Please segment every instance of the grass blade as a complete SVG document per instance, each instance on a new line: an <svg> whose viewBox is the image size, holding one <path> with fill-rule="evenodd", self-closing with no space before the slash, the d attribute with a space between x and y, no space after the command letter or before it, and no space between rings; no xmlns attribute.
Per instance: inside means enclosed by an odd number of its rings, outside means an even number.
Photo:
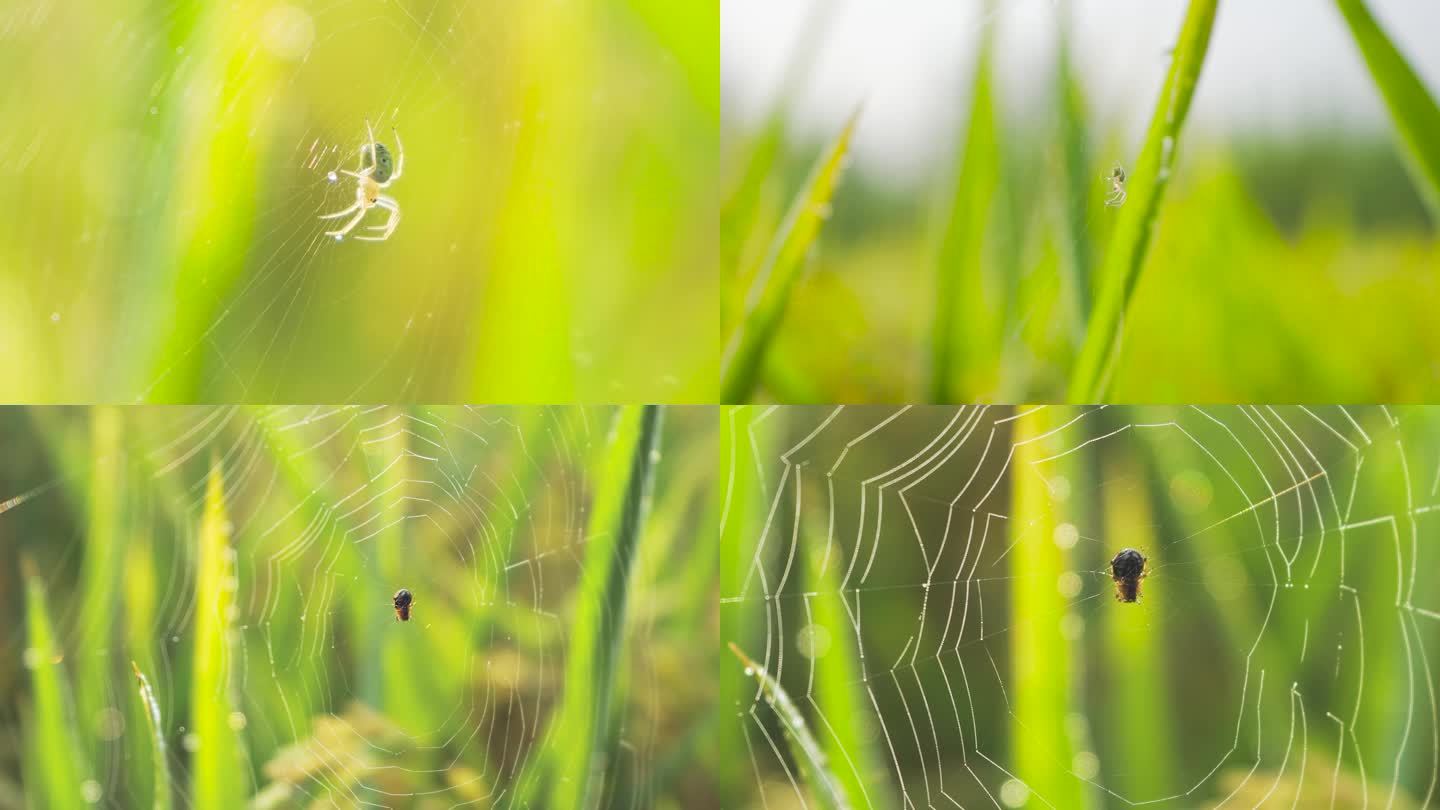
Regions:
<svg viewBox="0 0 1440 810"><path fill-rule="evenodd" d="M232 718L239 710L234 701L233 678L235 630L232 624L237 589L234 550L230 543L230 527L224 497L223 475L218 459L211 462L200 529L196 589L195 645L190 705L192 733L199 746L193 754L191 791L196 807L234 807L243 805L246 795L248 770L242 741L234 728Z"/></svg>
<svg viewBox="0 0 1440 810"><path fill-rule="evenodd" d="M1165 589L1156 587L1142 591L1141 610L1132 610L1136 605L1113 605L1117 609L1105 611L1104 630L1105 660L1111 663L1107 670L1105 717L1143 717L1147 728L1154 732L1143 735L1117 734L1107 736L1114 748L1103 753L1108 761L1127 763L1125 768L1116 772L1120 793L1145 801L1165 796L1177 780L1171 766L1177 761L1171 740L1181 739L1167 701L1168 683L1164 640L1151 616L1164 615ZM1161 543L1156 534L1148 487L1102 486L1105 532L1107 537L1124 538L1124 545L1138 549L1148 557L1151 568L1168 562L1157 558ZM1143 471L1132 461L1124 457L1106 458L1103 481L1143 481Z"/></svg>
<svg viewBox="0 0 1440 810"><path fill-rule="evenodd" d="M1083 344L1085 326L1091 313L1093 261L1091 234L1087 221L1088 199L1093 189L1092 169L1088 156L1088 134L1086 124L1086 104L1071 45L1070 27L1067 20L1060 28L1055 91L1060 101L1060 137L1063 154L1065 185L1065 237L1062 241L1067 248L1067 262L1069 295L1073 318L1071 334L1075 351Z"/></svg>
<svg viewBox="0 0 1440 810"><path fill-rule="evenodd" d="M88 490L85 494L88 517L88 536L82 566L81 606L79 632L81 653L77 655L77 714L93 760L100 761L103 752L97 734L97 718L116 701L110 685L114 682L110 652L113 646L126 537L120 528L123 524L123 472L121 450L123 423L121 412L113 406L95 406L90 413L91 440L89 462Z"/></svg>
<svg viewBox="0 0 1440 810"><path fill-rule="evenodd" d="M31 759L26 772L36 778L37 784L31 796L31 805L58 808L87 808L86 792L99 793L99 786L90 777L89 768L74 720L72 694L63 667L64 656L49 619L47 598L43 583L33 562L27 557L22 557L22 567L26 585L26 606L28 642L24 655L26 665L31 671L33 698L32 732L29 737L28 752Z"/></svg>
<svg viewBox="0 0 1440 810"><path fill-rule="evenodd" d="M120 353L127 361L114 364L124 370L131 359L151 361L152 367L144 372L154 384L141 390L147 401L185 403L215 399L205 396L207 339L225 310L226 299L246 282L246 248L252 241L261 197L259 184L270 140L263 133L267 111L277 91L278 61L242 39L230 46L214 36L225 30L245 30L261 24L261 10L246 5L194 4L198 43L186 43L198 57L190 81L173 83L177 89L212 83L229 94L197 94L168 101L185 112L177 113L178 167L155 170L172 176L179 190L154 246L158 251L135 311L140 350Z"/></svg>
<svg viewBox="0 0 1440 810"><path fill-rule="evenodd" d="M627 407L621 411L603 457L596 498L587 533L585 569L576 602L572 636L566 664L564 701L556 720L554 773L564 776L552 781L549 807L590 808L599 796L608 762L613 757L609 742L621 660L630 577L649 507L655 464L659 459L660 406Z"/></svg>
<svg viewBox="0 0 1440 810"><path fill-rule="evenodd" d="M576 305L572 295L584 252L569 202L580 197L582 143L576 139L589 125L572 112L587 107L577 102L590 90L586 67L591 58L587 33L591 3L577 3L561 7L534 3L514 32L515 52L505 55L515 63L516 87L499 114L514 124L512 171L506 182L490 267L478 291L471 341L472 365L468 394L471 401L508 401L519 391L531 402L561 402L576 399L575 333Z"/></svg>
<svg viewBox="0 0 1440 810"><path fill-rule="evenodd" d="M961 400L957 375L967 361L961 355L969 348L973 354L985 351L972 346L972 339L989 333L989 313L980 298L983 288L984 239L1001 177L993 86L993 39L988 28L982 35L973 86L968 129L951 186L952 201L939 246L935 317L932 328L930 400L938 403Z"/></svg>
<svg viewBox="0 0 1440 810"><path fill-rule="evenodd" d="M824 730L824 751L835 764L836 776L846 795L854 798L858 805L880 810L891 806L887 770L876 747L879 737L871 720L871 707L864 688L864 669L860 660L860 641L845 605L841 579L840 554L826 554L828 539L820 526L828 525L827 517L816 511L807 518L807 532L804 543L806 590L815 595L807 598L815 626L829 631L830 651L810 659L814 667L813 704L825 721L815 724Z"/></svg>
<svg viewBox="0 0 1440 810"><path fill-rule="evenodd" d="M1414 181L1435 222L1440 225L1440 109L1412 68L1370 13L1363 0L1335 0L1342 14L1396 125Z"/></svg>
<svg viewBox="0 0 1440 810"><path fill-rule="evenodd" d="M318 457L306 451L298 433L281 429L283 412L256 407L252 412L258 433L285 487L296 502L307 505L307 511L298 519L302 524L319 517L327 505L336 503L341 496L335 492L334 472ZM343 544L335 561L337 571L359 583L350 593L346 605L347 630L358 661L382 661L380 631L388 606L371 598L371 594L384 593L388 584L381 582L376 567L364 564L352 544ZM382 681L379 667L357 666L358 672L355 697L373 707L383 707L384 701L381 690ZM351 416L347 421L347 431L353 420Z"/></svg>
<svg viewBox="0 0 1440 810"><path fill-rule="evenodd" d="M725 190L721 211L721 260L723 270L743 283L751 269L752 251L747 250L754 236L767 226L771 209L766 192L776 177L775 166L779 162L789 135L786 111L794 108L800 93L812 73L830 24L836 16L833 4L818 0L812 3L789 56L776 96L772 102L761 131L746 144L738 160L743 164L733 188ZM721 297L722 308L730 303L732 299L727 295ZM728 323L730 312L723 313L723 323Z"/></svg>
<svg viewBox="0 0 1440 810"><path fill-rule="evenodd" d="M832 145L818 160L804 185L793 201L784 221L775 235L768 253L754 280L740 320L727 340L722 362L722 403L741 403L751 399L759 380L767 348L778 330L804 262L829 213L831 200L843 172L851 140L859 115L857 109Z"/></svg>
<svg viewBox="0 0 1440 810"><path fill-rule="evenodd" d="M150 754L153 764L154 799L152 804L153 810L169 810L171 806L170 780L166 741L159 706L149 682L138 665L132 661L132 667L138 683L139 698L142 704L150 733L151 750Z"/></svg>
<svg viewBox="0 0 1440 810"><path fill-rule="evenodd" d="M1070 402L1098 403L1104 396L1127 309L1142 268L1165 188L1172 173L1177 142L1202 69L1219 0L1191 0L1168 74L1153 115L1142 151L1127 181L1128 199L1119 210L1119 219L1101 271L1101 287L1069 391Z"/></svg>
<svg viewBox="0 0 1440 810"><path fill-rule="evenodd" d="M722 408L718 475L721 512L719 527L719 594L725 598L743 594L748 570L758 562L763 571L771 555L763 555L756 561L756 548L768 505L765 478L758 461L780 452L779 442L787 433L788 409L767 410L758 406L741 405ZM753 697L754 688L738 669L717 664L719 696L716 705L725 715L715 734L717 751L736 752L745 750L744 726L730 717L730 707L743 705ZM719 615L720 637L748 648L763 642L764 604L760 599L741 599L727 604ZM724 756L719 760L720 804L725 807L746 806L754 791L749 763L737 756ZM724 655L717 645L716 656Z"/></svg>
<svg viewBox="0 0 1440 810"><path fill-rule="evenodd" d="M732 652L743 664L746 672L759 680L767 702L772 706L784 729L793 756L802 772L803 780L822 807L828 810L843 810L851 806L840 781L830 770L827 756L810 731L803 716L782 686L763 667L746 656L732 641L729 645Z"/></svg>
<svg viewBox="0 0 1440 810"><path fill-rule="evenodd" d="M1072 454L1035 466L1058 452L1058 443L1048 442L1044 436L1065 423L1068 408L1050 407L1032 411L1016 420L1013 474L1014 519L1009 522L1014 540L1009 560L1013 579L1011 645L1013 659L1014 739L1017 776L1050 807L1081 808L1089 806L1082 782L1070 773L1075 749L1068 718L1082 709L1072 703L1072 671L1078 666L1062 628L1070 600L1057 586L1072 566L1055 537L1065 517L1056 511L1063 506L1050 491L1049 479L1059 476L1079 480L1073 467L1080 457Z"/></svg>

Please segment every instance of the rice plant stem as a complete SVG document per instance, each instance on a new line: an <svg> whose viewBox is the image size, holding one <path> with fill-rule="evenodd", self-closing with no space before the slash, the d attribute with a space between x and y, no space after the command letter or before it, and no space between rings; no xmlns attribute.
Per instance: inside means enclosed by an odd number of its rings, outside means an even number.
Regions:
<svg viewBox="0 0 1440 810"><path fill-rule="evenodd" d="M1173 169L1178 138L1200 76L1218 6L1218 0L1191 0L1174 53L1170 70L1158 100L1142 151L1127 181L1127 201L1119 209L1119 220L1101 272L1102 285L1070 386L1068 399L1073 402L1098 402L1105 396L1122 333L1125 314L1140 276L1165 189Z"/></svg>

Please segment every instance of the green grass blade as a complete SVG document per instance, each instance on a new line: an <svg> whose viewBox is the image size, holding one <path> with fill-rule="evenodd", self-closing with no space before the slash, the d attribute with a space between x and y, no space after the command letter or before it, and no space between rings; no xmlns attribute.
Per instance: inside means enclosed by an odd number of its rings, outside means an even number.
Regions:
<svg viewBox="0 0 1440 810"><path fill-rule="evenodd" d="M136 319L142 350L120 354L153 362L147 378L131 382L154 383L142 389L148 401L188 403L207 399L204 372L209 345L205 340L225 310L226 299L245 282L247 246L252 242L261 196L260 180L269 142L264 131L265 116L279 88L279 63L267 53L240 38L230 45L215 37L222 31L252 29L261 24L261 10L245 5L198 4L196 44L186 43L198 56L191 83L178 83L182 87L210 83L228 90L227 95L198 94L168 101L190 113L191 118L179 121L177 160L178 205L166 215L174 219L158 246L161 252L146 286L151 297L138 303L146 314Z"/></svg>
<svg viewBox="0 0 1440 810"><path fill-rule="evenodd" d="M1094 188L1094 178L1088 152L1088 139L1084 93L1074 60L1070 43L1069 24L1061 24L1055 90L1060 102L1060 134L1066 183L1065 194L1065 238L1061 241L1067 247L1067 267L1072 320L1071 336L1076 350L1083 344L1085 325L1089 319L1092 306L1093 259L1090 229L1087 222L1088 198Z"/></svg>
<svg viewBox="0 0 1440 810"><path fill-rule="evenodd" d="M1172 64L1154 112L1142 151L1127 179L1128 198L1118 213L1119 219L1101 271L1099 294L1068 394L1070 402L1091 403L1100 401L1104 396L1127 309L1142 269L1165 189L1173 169L1178 140L1204 62L1219 0L1191 0L1173 56Z"/></svg>
<svg viewBox="0 0 1440 810"><path fill-rule="evenodd" d="M32 561L24 556L22 566L25 581L28 643L24 653L26 666L30 669L33 694L32 732L28 744L28 756L33 759L26 772L38 776L38 784L32 788L31 805L60 809L89 807L84 797L87 788L98 793L98 785L91 779L86 757L74 722L72 693L63 668L64 655L49 619L47 597L43 583Z"/></svg>
<svg viewBox="0 0 1440 810"><path fill-rule="evenodd" d="M729 648L743 665L747 674L758 678L766 701L774 710L786 733L786 738L792 754L802 773L802 780L808 787L820 806L829 810L844 810L851 806L840 779L831 771L827 755L811 733L803 715L785 690L764 668L744 654L732 641Z"/></svg>
<svg viewBox="0 0 1440 810"><path fill-rule="evenodd" d="M971 109L965 139L951 185L951 202L937 257L937 282L931 339L930 398L933 402L953 402L961 399L958 375L967 362L966 349L973 356L985 350L970 344L989 330L986 309L979 297L983 287L984 236L992 214L1001 173L993 85L993 41L988 28L982 36L973 85Z"/></svg>
<svg viewBox="0 0 1440 810"><path fill-rule="evenodd" d="M241 807L248 791L248 770L243 741L232 726L232 716L237 710L233 686L235 631L231 620L236 604L236 568L224 495L223 473L216 459L209 474L200 529L196 589L195 642L190 704L192 737L199 744L192 757L191 795L197 807Z"/></svg>
<svg viewBox="0 0 1440 810"><path fill-rule="evenodd" d="M721 270L743 283L753 268L747 258L752 238L766 226L770 208L766 194L776 177L775 167L780 160L789 137L787 111L793 108L815 65L836 10L834 6L826 2L813 2L794 45L790 50L784 74L760 132L746 141L741 155L735 159L743 165L734 172L738 179L731 188L725 189L721 210ZM731 312L722 309L722 326L728 329ZM726 294L721 300L722 308L732 302Z"/></svg>
<svg viewBox="0 0 1440 810"><path fill-rule="evenodd" d="M845 167L851 139L860 114L857 110L831 146L818 160L801 190L796 196L753 283L740 320L727 340L722 363L722 403L740 403L751 399L761 375L767 348L778 330L807 256L829 214L831 200Z"/></svg>
<svg viewBox="0 0 1440 810"><path fill-rule="evenodd" d="M252 412L258 432L279 475L279 479L294 500L309 507L303 516L296 519L303 525L319 517L326 507L335 503L342 497L335 492L334 471L318 456L307 452L301 433L279 429L285 418L283 412L257 407ZM377 605L371 595L386 592L386 583L380 582L377 570L360 559L353 544L343 544L336 561L337 571L361 584L349 593L346 603L346 628L358 661L373 662L382 660L381 641L383 635L377 628L383 627L389 604L382 602ZM373 707L383 707L380 666L357 666L356 697Z"/></svg>
<svg viewBox="0 0 1440 810"><path fill-rule="evenodd" d="M91 758L98 761L101 754L95 723L103 710L119 708L114 705L121 693L110 688L114 680L110 651L113 647L126 535L122 531L122 463L121 442L123 423L121 412L114 407L96 406L90 412L91 434L88 489L88 534L82 566L81 605L79 632L81 652L76 656L78 717L88 743Z"/></svg>
<svg viewBox="0 0 1440 810"><path fill-rule="evenodd" d="M152 806L154 810L168 810L171 806L170 777L169 773L167 749L160 709L150 684L138 665L132 661L132 667L137 680L139 697L142 704L150 733L149 740L151 744L150 754L153 765L154 798Z"/></svg>
<svg viewBox="0 0 1440 810"><path fill-rule="evenodd" d="M479 285L472 337L472 369L468 393L471 401L510 401L519 390L532 402L561 402L576 399L576 374L574 336L577 305L573 293L578 267L587 259L570 202L581 197L583 143L578 136L589 124L575 113L589 106L579 102L591 89L587 67L592 58L589 31L592 2L580 2L561 7L533 3L513 32L514 52L504 55L513 61L514 88L498 114L514 124L512 168L506 183L490 267Z"/></svg>
<svg viewBox="0 0 1440 810"><path fill-rule="evenodd" d="M614 753L609 748L611 717L620 698L616 685L621 675L625 620L631 575L650 502L655 465L659 457L660 405L623 408L604 452L596 497L587 532L585 568L576 602L566 666L564 699L556 721L554 774L564 775L550 785L550 807L587 808L598 800L606 768Z"/></svg>
<svg viewBox="0 0 1440 810"><path fill-rule="evenodd" d="M815 723L823 742L823 749L833 764L836 778L843 790L858 805L880 810L891 807L887 770L876 745L880 738L871 719L871 706L864 688L864 670L860 660L860 644L844 602L841 580L843 568L839 552L826 555L828 518L818 513L809 515L803 548L809 605L813 624L829 632L829 651L813 658L814 682L812 701L824 720Z"/></svg>
<svg viewBox="0 0 1440 810"><path fill-rule="evenodd" d="M767 410L750 404L722 408L720 424L720 455L716 480L721 511L719 530L719 593L723 598L742 595L748 571L756 561L763 567L769 557L756 560L756 550L768 503L763 475L756 462L779 452L780 439L787 434L788 409ZM746 705L754 696L754 688L739 670L729 665L718 645L715 649L719 696L716 704L723 716L715 734L716 749L726 754L719 759L720 804L726 807L747 806L755 788L750 764L738 753L745 750L744 725L730 713L734 707ZM761 599L742 599L726 604L719 614L720 638L748 649L762 642L765 621Z"/></svg>
<svg viewBox="0 0 1440 810"><path fill-rule="evenodd" d="M1050 407L1028 413L1015 421L1015 445L1012 473L1014 516L1010 523L1013 546L1009 558L1013 585L1011 643L1013 673L1015 766L1017 776L1049 806L1080 809L1089 805L1083 783L1070 773L1076 747L1067 718L1082 709L1072 701L1072 674L1078 666L1062 628L1070 605L1056 584L1074 567L1056 540L1058 526L1068 518L1057 510L1068 507L1051 493L1049 481L1060 475L1077 481L1077 470L1070 469L1080 457L1073 454L1036 466L1059 451L1059 444L1041 437L1065 423L1068 408Z"/></svg>
<svg viewBox="0 0 1440 810"><path fill-rule="evenodd" d="M1162 588L1143 589L1141 604L1118 604L1106 596L1099 597L1110 609L1104 611L1104 643L1107 678L1105 712L1106 717L1145 718L1146 734L1110 734L1106 738L1114 749L1104 752L1108 761L1126 763L1124 768L1115 770L1120 794L1140 800L1158 799L1174 788L1176 778L1171 766L1177 762L1172 744L1182 731L1174 727L1167 697L1166 651L1160 628L1152 617L1164 615L1166 594ZM1109 486L1102 487L1105 535L1145 553L1152 568L1169 562L1159 558L1160 545L1147 487ZM1144 480L1137 464L1124 458L1107 459L1103 481ZM1118 548L1106 548L1111 556Z"/></svg>
<svg viewBox="0 0 1440 810"><path fill-rule="evenodd" d="M1335 0L1346 22L1395 123L1412 176L1435 222L1440 225L1440 108L1409 64L1371 14L1363 0Z"/></svg>
<svg viewBox="0 0 1440 810"><path fill-rule="evenodd" d="M146 382L147 365L158 360L174 304L170 297L176 283L175 239L172 233L180 227L181 206L172 199L156 213L153 227L137 229L124 261L137 270L117 281L111 291L122 322L145 325L132 331L132 350L113 352L102 368L102 390L109 395L92 399L129 400ZM136 57L135 69L156 76L175 71L169 87L182 88L213 80L212 60L189 60L178 65L169 58L185 47L213 48L205 33L214 25L212 16L225 13L200 2L175 2L162 9L154 6L142 23L161 36L160 46ZM208 102L203 112L198 110L199 101L184 104L176 102L157 104L156 114L147 116L138 132L156 146L157 154L169 157L137 164L133 180L140 187L155 189L179 189L179 179L197 170L190 160L174 159L195 147L188 131L189 116L212 117L213 111ZM130 104L153 103L153 86L131 96Z"/></svg>

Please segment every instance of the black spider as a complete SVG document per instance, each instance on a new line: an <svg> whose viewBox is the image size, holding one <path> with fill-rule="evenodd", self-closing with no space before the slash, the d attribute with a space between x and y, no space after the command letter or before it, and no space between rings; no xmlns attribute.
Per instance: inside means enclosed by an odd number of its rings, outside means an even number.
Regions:
<svg viewBox="0 0 1440 810"><path fill-rule="evenodd" d="M1147 560L1140 552L1132 548L1126 548L1119 552L1111 561L1112 577L1116 584L1116 599L1127 604L1139 601L1141 580L1147 575L1146 566Z"/></svg>
<svg viewBox="0 0 1440 810"><path fill-rule="evenodd" d="M399 621L409 621L410 617L411 606L413 602L413 597L410 591L403 588L396 592L393 598L393 605Z"/></svg>

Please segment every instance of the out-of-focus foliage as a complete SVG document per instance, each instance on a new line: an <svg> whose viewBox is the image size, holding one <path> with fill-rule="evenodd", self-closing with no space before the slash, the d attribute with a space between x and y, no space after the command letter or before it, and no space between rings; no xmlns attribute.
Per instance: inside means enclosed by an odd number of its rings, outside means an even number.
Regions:
<svg viewBox="0 0 1440 810"><path fill-rule="evenodd" d="M483 0L215 3L208 0L108 0L99 4L20 0L0 12L0 176L7 201L0 231L0 401L311 401L382 400L714 402L719 354L715 233L718 120L718 20L712 5L641 0L566 0L549 4ZM385 191L399 201L404 219L387 242L333 241L322 234L339 221L318 219L355 202L355 181L329 172L357 168L367 120L393 151L398 128L405 150L404 175Z"/></svg>

